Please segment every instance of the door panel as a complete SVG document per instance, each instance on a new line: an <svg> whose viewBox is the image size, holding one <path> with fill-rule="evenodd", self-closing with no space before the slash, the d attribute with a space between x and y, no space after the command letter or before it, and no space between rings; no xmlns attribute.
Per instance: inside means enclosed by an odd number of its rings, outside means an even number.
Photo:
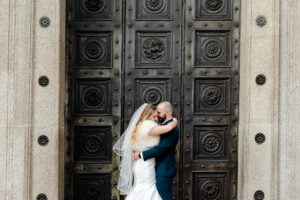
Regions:
<svg viewBox="0 0 300 200"><path fill-rule="evenodd" d="M182 150L183 167L182 182L184 199L236 199L237 179L237 133L239 64L238 58L239 44L239 1L224 0L222 1L204 1L188 0L186 4L185 31L185 63L183 79L184 91L184 129L182 133Z"/></svg>
<svg viewBox="0 0 300 200"><path fill-rule="evenodd" d="M127 126L134 111L145 102L157 105L161 101L170 101L174 107L174 115L179 118L180 138L177 148L177 175L173 183L173 199L222 200L236 199L237 189L237 130L239 86L239 36L240 0L73 0L67 0L67 44L66 49L67 57L66 64L67 88L66 111L67 123L65 199L72 200L96 200L121 199L117 187L120 159L112 151L112 147Z"/></svg>
<svg viewBox="0 0 300 200"><path fill-rule="evenodd" d="M119 158L112 151L112 147L118 138L121 130L121 61L122 39L122 3L118 0L92 1L94 0L69 0L67 3L68 14L67 25L67 50L68 54L67 67L67 85L68 89L67 96L67 118L66 175L65 199L81 200L86 199L119 199L119 192L116 187L119 174L118 170Z"/></svg>
<svg viewBox="0 0 300 200"><path fill-rule="evenodd" d="M124 70L124 124L127 127L129 120L136 109L145 102L156 105L162 101L170 101L174 106L174 111L175 115L180 116L181 88L181 68L182 64L181 58L182 54L181 45L182 36L181 34L182 4L180 0L151 1L147 0L141 0L139 1L127 1L126 6L125 39L124 43L125 47L124 58L125 65ZM179 200L179 166L178 168L177 177L174 181L174 198ZM180 148L178 148L178 158L179 156Z"/></svg>

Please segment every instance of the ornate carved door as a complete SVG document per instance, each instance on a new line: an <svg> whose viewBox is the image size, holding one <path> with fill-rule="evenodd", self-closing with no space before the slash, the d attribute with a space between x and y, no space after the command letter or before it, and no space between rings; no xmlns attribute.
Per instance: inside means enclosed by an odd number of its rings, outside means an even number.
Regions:
<svg viewBox="0 0 300 200"><path fill-rule="evenodd" d="M68 0L67 5L67 53L68 57L67 64L67 78L68 97L67 106L67 137L66 176L65 199L79 200L118 199L119 195L116 186L119 174L118 170L119 158L112 153L112 146L119 137L121 130L121 94L122 90L121 86L122 34L122 1L118 0Z"/></svg>
<svg viewBox="0 0 300 200"><path fill-rule="evenodd" d="M180 120L180 140L177 153L177 175L173 183L174 199L201 199L205 200L236 199L237 175L237 138L239 53L239 0L116 0L67 0L67 73L67 88L66 111L67 123L65 199L84 200L120 199L117 187L119 157L112 153L112 147L122 131L127 127L129 120L135 109L144 102L156 104L164 100L171 101L174 106L174 113Z"/></svg>
<svg viewBox="0 0 300 200"><path fill-rule="evenodd" d="M124 111L125 127L126 127L135 109L144 102L150 103L156 105L160 102L166 100L171 101L174 106L175 115L180 116L181 88L181 73L182 59L181 40L182 42L181 25L182 5L180 0L151 1L147 0L140 0L136 1L126 1L125 33L124 72ZM174 196L179 197L179 175L174 181Z"/></svg>
<svg viewBox="0 0 300 200"><path fill-rule="evenodd" d="M203 200L236 199L237 190L237 132L239 73L239 61L238 57L239 49L239 14L240 2L236 0L186 0L185 35L185 62L183 80L184 102L184 121L182 135L182 158L183 162L182 179L183 194L184 199L199 199Z"/></svg>

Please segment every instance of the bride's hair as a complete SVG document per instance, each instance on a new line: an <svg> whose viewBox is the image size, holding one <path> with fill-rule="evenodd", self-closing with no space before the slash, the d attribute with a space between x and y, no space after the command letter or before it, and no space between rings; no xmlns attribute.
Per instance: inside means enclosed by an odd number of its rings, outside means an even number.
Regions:
<svg viewBox="0 0 300 200"><path fill-rule="evenodd" d="M131 136L131 142L132 144L136 141L137 137L138 130L140 127L141 126L142 122L148 119L155 113L156 109L156 107L154 105L150 104L148 104L145 108L140 117L135 128L134 129Z"/></svg>

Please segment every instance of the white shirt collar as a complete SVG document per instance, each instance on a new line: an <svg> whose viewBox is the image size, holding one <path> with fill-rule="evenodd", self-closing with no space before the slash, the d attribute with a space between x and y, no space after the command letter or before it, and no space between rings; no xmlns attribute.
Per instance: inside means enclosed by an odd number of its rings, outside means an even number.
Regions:
<svg viewBox="0 0 300 200"><path fill-rule="evenodd" d="M170 118L170 119L163 122L162 125L164 125L164 124L174 118Z"/></svg>

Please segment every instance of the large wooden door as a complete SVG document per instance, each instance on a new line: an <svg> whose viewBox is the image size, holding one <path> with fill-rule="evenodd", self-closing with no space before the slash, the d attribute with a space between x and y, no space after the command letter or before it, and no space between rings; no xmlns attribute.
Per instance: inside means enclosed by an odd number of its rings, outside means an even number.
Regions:
<svg viewBox="0 0 300 200"><path fill-rule="evenodd" d="M92 200L121 199L117 189L119 158L112 151L112 147L126 127L135 109L145 102L155 104L165 100L170 101L174 107L174 115L180 119L180 140L177 151L177 175L173 183L174 199L228 200L236 198L237 176L237 120L238 116L239 38L239 0L103 0L67 0L67 44L66 49L67 59L67 82L66 117L67 121L65 199L72 200Z"/></svg>

